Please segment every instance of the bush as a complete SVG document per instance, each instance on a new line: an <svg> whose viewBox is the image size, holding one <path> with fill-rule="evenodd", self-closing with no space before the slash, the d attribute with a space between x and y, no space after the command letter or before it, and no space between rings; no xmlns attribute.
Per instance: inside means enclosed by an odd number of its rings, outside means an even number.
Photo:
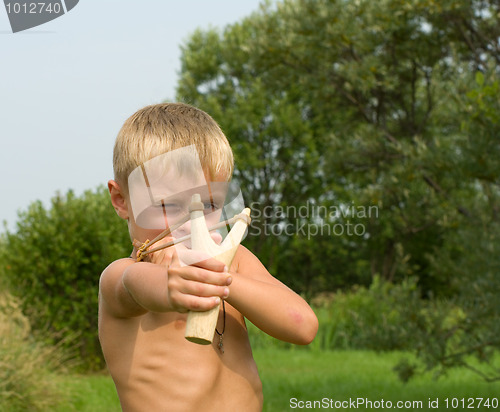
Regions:
<svg viewBox="0 0 500 412"><path fill-rule="evenodd" d="M315 299L314 303L319 321L319 328L318 335L314 344L322 349L357 349L380 350L403 350L412 346L411 327L408 323L409 312L419 313L422 303L415 279L409 279L400 284L392 284L375 277L370 288L356 287L350 292L338 292L332 295L319 297Z"/></svg>
<svg viewBox="0 0 500 412"><path fill-rule="evenodd" d="M61 363L65 358L59 348L47 346L34 340L30 333L29 320L22 314L20 301L3 290L0 294L0 410L12 412L23 411L36 411L49 410L60 402L62 394L50 378L51 374L55 371L61 371Z"/></svg>
<svg viewBox="0 0 500 412"><path fill-rule="evenodd" d="M316 339L307 347L316 350L358 349L384 351L414 349L416 342L413 335L415 322L425 322L427 314L425 302L421 300L416 279L409 279L400 284L393 284L375 277L370 287L354 287L351 291L326 294L319 295L312 300L311 305L319 320L319 327ZM272 346L283 348L293 348L294 346L270 337L249 323L248 327L253 348L258 348Z"/></svg>
<svg viewBox="0 0 500 412"><path fill-rule="evenodd" d="M433 370L436 377L446 373L449 368L458 367L469 368L487 381L498 381L500 374L498 363L498 352L491 347L498 341L498 335L494 334L498 313L486 304L486 299L476 301L476 305L472 308L458 299L421 298L416 279L408 279L400 284L393 284L376 277L370 287L355 287L351 291L326 294L315 297L312 301L312 306L319 320L319 327L316 339L306 348L310 350L348 350L403 351L414 354L410 360L404 358L393 368L404 382L416 375ZM294 349L295 346L272 338L249 323L248 328L253 348L272 347ZM499 289L491 289L493 282L489 281L489 287L477 288L473 290L479 297L481 293L496 293ZM486 323L479 336L470 330L479 319ZM480 316L474 311L480 311Z"/></svg>
<svg viewBox="0 0 500 412"><path fill-rule="evenodd" d="M124 223L116 215L109 201L109 195L104 187L100 187L95 192L87 191L79 198L70 190L66 196L58 195L51 200L50 208L45 208L39 200L30 205L27 211L19 213L19 219L15 233L6 232L0 244L0 277L7 281L12 292L23 298L23 310L28 316L34 331L49 331L51 336L61 336L78 333L79 338L78 347L83 367L90 369L102 368L103 362L97 332L98 286L100 273L112 261L119 257L126 256L130 251L130 240Z"/></svg>

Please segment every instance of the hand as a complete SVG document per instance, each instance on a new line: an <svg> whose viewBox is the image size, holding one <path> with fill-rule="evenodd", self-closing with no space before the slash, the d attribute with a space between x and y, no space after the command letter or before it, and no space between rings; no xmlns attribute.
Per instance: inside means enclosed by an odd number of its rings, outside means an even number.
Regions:
<svg viewBox="0 0 500 412"><path fill-rule="evenodd" d="M177 250L172 255L171 263L168 267L168 296L169 306L175 311L183 313L189 311L206 311L218 305L221 298L226 299L229 294L229 286L232 280L224 264L213 258L209 258L200 261L193 265L187 266L181 264ZM187 250L182 252L188 255L196 254L199 257L199 252Z"/></svg>
<svg viewBox="0 0 500 412"><path fill-rule="evenodd" d="M174 251L174 247L166 247L168 248L161 249L155 252L148 254L144 256L144 261L156 264L163 265L167 267L171 264L172 258ZM159 241L152 246L157 247L161 245L169 242L173 240L173 237L167 236Z"/></svg>

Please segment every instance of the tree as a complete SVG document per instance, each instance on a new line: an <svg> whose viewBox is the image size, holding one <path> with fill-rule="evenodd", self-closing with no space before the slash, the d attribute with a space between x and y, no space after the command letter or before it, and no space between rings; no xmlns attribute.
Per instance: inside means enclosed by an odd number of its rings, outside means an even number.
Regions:
<svg viewBox="0 0 500 412"><path fill-rule="evenodd" d="M68 341L72 350L76 347L83 362L82 367L99 368L103 366L103 360L97 336L98 285L100 273L110 263L120 257L127 256L131 249L126 226L116 215L110 204L108 192L103 186L94 191L87 191L78 198L71 190L65 195L57 195L52 198L50 208L45 208L40 201L32 203L27 210L19 213L16 231L5 233L0 244L0 279L7 283L11 292L22 299L24 313L28 315L34 332L42 333L43 337L54 336L61 340L76 336L76 340Z"/></svg>
<svg viewBox="0 0 500 412"><path fill-rule="evenodd" d="M276 229L306 223L309 227L357 222L367 229L361 236L323 234L312 238L297 232L290 235L276 231L267 236L247 239L265 261L270 259L273 271L300 290L312 292L357 283L367 283L377 275L388 281L399 282L410 276L417 276L424 296L450 299L464 310L464 320L475 323L463 336L476 336L482 316L468 288L457 278L457 274L471 286L497 288L491 277L497 267L494 259L487 266L484 251L466 248L458 243L477 239L490 253L500 245L494 230L498 222L498 150L495 85L498 77L500 27L497 23L500 10L498 2L491 0L388 0L373 2L362 0L287 0L262 6L260 11L220 32L215 29L195 32L183 47L178 97L208 111L222 124L235 150L237 166L236 176L248 197L262 210L296 210L307 203L325 212L320 216L309 213L306 217L272 214L265 223ZM342 215L328 213L334 208L346 211L349 205L379 208L376 216L359 216L354 208ZM498 307L487 292L479 299L489 310L488 326L498 319ZM489 79L487 88L477 88L476 72ZM481 350L498 347L498 341L484 338ZM464 340L458 345L465 352L472 347ZM437 345L446 348L446 333ZM435 362L441 356L428 354ZM473 268L481 261L479 273Z"/></svg>
<svg viewBox="0 0 500 412"><path fill-rule="evenodd" d="M445 215L450 219L467 212L453 192L475 196L474 184L464 182L460 192L446 170L450 162L436 161L436 147L452 148L462 138L453 93L458 78L470 83L470 68L479 68L496 59L495 41L499 33L494 17L498 11L494 3L461 1L436 2L428 0L371 2L367 1L301 1L280 2L274 6L264 6L260 12L228 28L221 35L215 30L195 33L184 47L178 97L207 109L221 124L232 140L238 167L236 174L250 199L259 201L262 208L271 205L301 205L308 201L316 205L376 205L382 210L377 219L366 222L368 236L332 240L346 253L369 263L372 276L379 273L387 280L400 279L410 274L418 275L426 289L437 289L436 279L427 280L429 265L426 253L442 240L443 230L439 223ZM439 157L449 156L445 150L439 150ZM265 239L259 239L258 244L265 245Z"/></svg>
<svg viewBox="0 0 500 412"><path fill-rule="evenodd" d="M460 153L460 162L466 166L459 169L459 180L474 182L478 188L475 195L465 206L468 212L460 217L456 231L447 234L443 246L432 258L433 271L437 277L452 274L451 287L457 292L450 301L460 309L460 314L452 324L445 319L434 318L434 335L433 350L422 350L421 354L428 367L465 366L477 372L489 381L500 381L500 369L491 361L500 346L500 280L498 276L500 269L500 192L499 188L500 162L498 155L500 151L500 92L498 75L490 71L487 76L479 72L476 76L476 85L465 96L461 97L463 138L457 148ZM425 333L419 333L416 338L421 340L422 348L429 339ZM471 354L480 361L479 367L470 362Z"/></svg>

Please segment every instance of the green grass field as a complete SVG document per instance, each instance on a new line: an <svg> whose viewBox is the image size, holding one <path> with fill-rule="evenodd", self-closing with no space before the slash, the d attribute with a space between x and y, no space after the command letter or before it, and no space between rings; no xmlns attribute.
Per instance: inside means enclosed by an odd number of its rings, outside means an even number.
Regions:
<svg viewBox="0 0 500 412"><path fill-rule="evenodd" d="M298 401L320 401L324 398L335 401L344 401L366 399L373 402L372 408L363 408L361 404L358 409L365 410L383 409L377 406L376 401L391 401L395 409L398 401L422 401L422 410L429 410L429 399L433 401L439 399L440 410L445 409L447 397L451 410L452 398L500 397L500 383L487 383L468 370L455 370L446 377L435 381L431 375L417 377L406 384L400 381L393 371L394 366L403 354L395 353L378 354L373 352L353 351L325 352L321 353L295 350L297 351L257 351L255 355L264 385L265 403L265 411L273 412L294 410L290 406L299 406ZM298 402L290 403L291 398L296 398ZM420 405L416 405L413 409L417 409ZM403 408L409 411L413 408Z"/></svg>
<svg viewBox="0 0 500 412"><path fill-rule="evenodd" d="M373 352L355 351L321 352L302 350L286 350L273 348L255 350L254 355L257 362L264 387L265 404L264 411L275 412L312 409L315 402L345 401L343 406L347 406L350 399L356 402L358 398L372 402L372 409L357 405L359 410L369 410L382 409L382 399L387 410L387 401L392 402L392 408L396 409L398 401L422 401L412 408L402 404L404 410L437 410L429 407L429 399L435 403L438 399L438 410L463 410L474 405L476 410L496 410L485 406L486 399L500 398L500 383L486 383L478 376L467 370L454 370L447 376L434 381L432 375L420 376L405 384L399 381L392 369L402 355L397 353L378 354ZM104 375L82 376L69 376L57 377L69 400L56 411L112 412L120 410L114 387L110 377ZM479 409L479 402L478 398L484 398ZM315 409L320 409L318 402Z"/></svg>

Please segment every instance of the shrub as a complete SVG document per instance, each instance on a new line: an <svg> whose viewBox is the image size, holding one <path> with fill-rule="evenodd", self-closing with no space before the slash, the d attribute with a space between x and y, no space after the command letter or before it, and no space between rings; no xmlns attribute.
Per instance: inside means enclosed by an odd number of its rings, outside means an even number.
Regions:
<svg viewBox="0 0 500 412"><path fill-rule="evenodd" d="M358 349L381 350L400 350L407 349L412 345L411 334L411 328L407 321L410 312L419 313L422 304L416 283L416 279L409 279L400 284L392 284L375 277L370 288L356 287L350 292L338 292L329 296L315 298L316 313L319 320L319 329L315 344L322 349Z"/></svg>
<svg viewBox="0 0 500 412"><path fill-rule="evenodd" d="M20 301L3 290L0 294L0 410L12 412L23 411L37 411L48 410L58 404L62 395L49 376L55 371L61 371L61 362L66 358L61 353L60 348L47 346L34 340L30 333L29 320L22 314Z"/></svg>
<svg viewBox="0 0 500 412"><path fill-rule="evenodd" d="M319 320L319 328L316 338L308 347L314 350L359 349L385 351L394 350L402 350L414 348L415 342L413 335L415 322L421 322L426 316L425 303L421 300L416 279L409 279L400 284L393 284L375 277L370 287L355 287L349 291L318 295L312 300L311 304ZM274 339L259 330L249 323L249 332L253 348L271 346L285 348L291 348L295 346Z"/></svg>
<svg viewBox="0 0 500 412"><path fill-rule="evenodd" d="M130 251L130 242L126 226L116 215L109 201L109 196L103 186L94 191L88 191L78 198L71 190L65 196L57 195L51 201L50 207L46 209L40 201L32 203L26 211L20 213L16 231L12 233L7 231L0 243L0 277L7 281L11 291L22 298L23 311L28 315L33 331L49 331L51 336L62 336L78 333L79 337L78 347L83 367L96 369L103 366L102 356L97 336L98 283L100 274L109 263L119 257L126 256Z"/></svg>

